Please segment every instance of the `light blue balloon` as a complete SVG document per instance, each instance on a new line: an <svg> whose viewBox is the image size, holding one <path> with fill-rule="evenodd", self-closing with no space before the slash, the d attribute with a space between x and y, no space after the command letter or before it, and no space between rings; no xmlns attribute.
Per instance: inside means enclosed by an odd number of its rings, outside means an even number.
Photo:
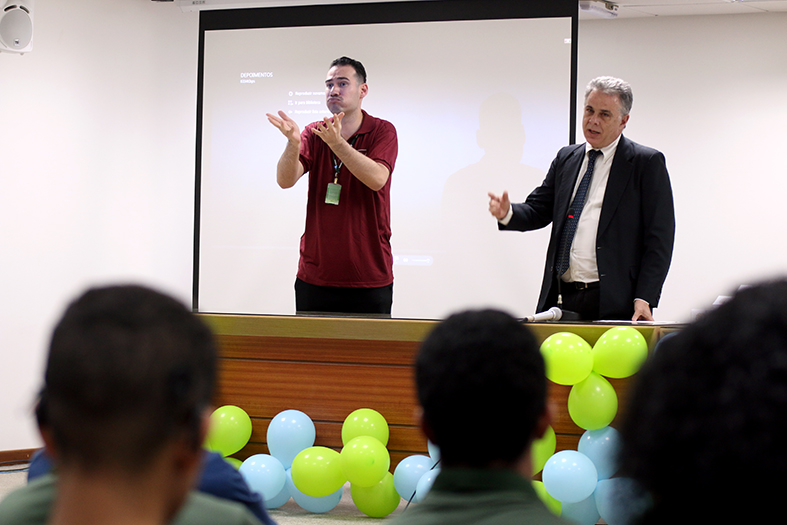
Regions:
<svg viewBox="0 0 787 525"><path fill-rule="evenodd" d="M290 493L286 482L278 495L273 498L264 500L265 507L268 509L273 509L278 508L282 506L289 501L290 497Z"/></svg>
<svg viewBox="0 0 787 525"><path fill-rule="evenodd" d="M439 461L441 456L439 447L430 441L428 440L427 444L429 457L432 459L433 465L437 464Z"/></svg>
<svg viewBox="0 0 787 525"><path fill-rule="evenodd" d="M267 454L257 454L251 456L244 461L238 469L252 490L260 493L265 500L274 498L280 493L285 483L286 474L284 468L279 460L274 457Z"/></svg>
<svg viewBox="0 0 787 525"><path fill-rule="evenodd" d="M639 518L651 505L651 499L634 479L620 477L599 481L594 496L600 517L610 525L629 525L637 522Z"/></svg>
<svg viewBox="0 0 787 525"><path fill-rule="evenodd" d="M555 454L548 459L542 473L542 478L546 491L553 497L562 503L574 503L584 500L592 494L598 481L598 474L592 461L582 453L570 450L564 450Z"/></svg>
<svg viewBox="0 0 787 525"><path fill-rule="evenodd" d="M295 503L305 510L314 513L324 513L329 511L336 507L342 498L343 492L343 487L339 488L336 492L322 497L314 497L304 494L296 488L292 480L291 469L286 470L286 486Z"/></svg>
<svg viewBox="0 0 787 525"><path fill-rule="evenodd" d="M573 503L562 503L562 508L561 517L579 525L594 525L599 521L600 515L597 509L594 494L579 502Z"/></svg>
<svg viewBox="0 0 787 525"><path fill-rule="evenodd" d="M613 428L608 426L597 430L588 430L581 436L578 447L578 451L586 455L594 464L597 470L599 480L603 480L611 478L618 471L618 454L620 447L620 439L619 432Z"/></svg>
<svg viewBox="0 0 787 525"><path fill-rule="evenodd" d="M397 466L394 472L393 477L395 490L404 500L409 501L413 498L416 491L418 481L432 466L432 459L424 455L412 455L403 459Z"/></svg>
<svg viewBox="0 0 787 525"><path fill-rule="evenodd" d="M436 478L440 471L440 467L436 467L422 475L416 486L415 498L412 500L417 503L422 502L430 490Z"/></svg>
<svg viewBox="0 0 787 525"><path fill-rule="evenodd" d="M298 453L314 445L316 434L314 423L305 413L297 410L286 410L276 415L271 421L267 430L267 442L270 453L279 460L286 469L290 468L293 460Z"/></svg>

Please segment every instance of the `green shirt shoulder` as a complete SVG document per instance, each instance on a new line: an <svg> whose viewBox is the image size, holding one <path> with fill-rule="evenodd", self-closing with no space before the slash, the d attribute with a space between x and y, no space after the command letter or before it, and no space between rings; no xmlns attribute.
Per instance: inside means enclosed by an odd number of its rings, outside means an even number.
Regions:
<svg viewBox="0 0 787 525"><path fill-rule="evenodd" d="M0 525L43 525L47 523L51 507L56 491L56 479L54 475L48 474L36 479L6 496L0 503ZM225 525L261 525L260 521L242 504L195 491L191 491L181 510L173 521L173 525L214 525L218 523Z"/></svg>
<svg viewBox="0 0 787 525"><path fill-rule="evenodd" d="M569 522L553 514L541 501L534 490L530 481L512 471L492 469L445 468L441 471L423 502L410 505L403 513L392 519L388 525L569 525Z"/></svg>

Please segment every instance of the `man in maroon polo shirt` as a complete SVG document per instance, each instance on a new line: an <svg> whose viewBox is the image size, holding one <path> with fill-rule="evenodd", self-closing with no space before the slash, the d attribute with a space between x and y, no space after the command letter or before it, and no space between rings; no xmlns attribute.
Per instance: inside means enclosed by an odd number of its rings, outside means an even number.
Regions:
<svg viewBox="0 0 787 525"><path fill-rule="evenodd" d="M268 119L288 140L277 166L277 181L281 188L291 188L305 173L309 173L309 181L306 223L300 246L300 258L295 286L297 312L390 314L393 297L393 260L390 242L390 183L398 151L397 132L391 123L371 116L361 109L362 100L368 93L365 70L361 62L342 56L332 62L325 81L326 103L333 116L310 124L301 132L297 124L281 110L278 115L268 114Z"/></svg>

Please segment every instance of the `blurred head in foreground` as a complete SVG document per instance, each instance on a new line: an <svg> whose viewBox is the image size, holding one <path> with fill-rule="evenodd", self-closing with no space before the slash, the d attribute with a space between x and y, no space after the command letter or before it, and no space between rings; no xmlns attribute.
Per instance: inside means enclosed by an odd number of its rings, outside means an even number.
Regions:
<svg viewBox="0 0 787 525"><path fill-rule="evenodd" d="M92 484L102 483L112 492L154 487L159 508L170 518L177 511L198 474L208 418L208 406L212 396L216 378L216 351L210 330L181 303L156 291L138 286L112 286L89 290L69 305L53 332L46 367L45 382L37 408L37 416L42 436L57 468L59 497L54 514L68 503L69 490L88 490Z"/></svg>
<svg viewBox="0 0 787 525"><path fill-rule="evenodd" d="M741 290L730 300L661 344L640 372L621 432L623 443L621 453L622 473L637 480L652 495L653 507L645 519L646 523L706 522L766 522L772 514L769 502L778 501L785 489L784 474L787 470L787 355L787 281L779 280Z"/></svg>

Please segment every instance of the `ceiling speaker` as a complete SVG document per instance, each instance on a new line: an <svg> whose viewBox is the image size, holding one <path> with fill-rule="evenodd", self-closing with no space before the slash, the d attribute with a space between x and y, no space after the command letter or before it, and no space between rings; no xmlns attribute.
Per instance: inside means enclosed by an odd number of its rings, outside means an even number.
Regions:
<svg viewBox="0 0 787 525"><path fill-rule="evenodd" d="M33 0L0 0L0 5L2 5L2 11L0 11L0 51L6 51L18 53L24 53L32 50L33 38Z"/></svg>

